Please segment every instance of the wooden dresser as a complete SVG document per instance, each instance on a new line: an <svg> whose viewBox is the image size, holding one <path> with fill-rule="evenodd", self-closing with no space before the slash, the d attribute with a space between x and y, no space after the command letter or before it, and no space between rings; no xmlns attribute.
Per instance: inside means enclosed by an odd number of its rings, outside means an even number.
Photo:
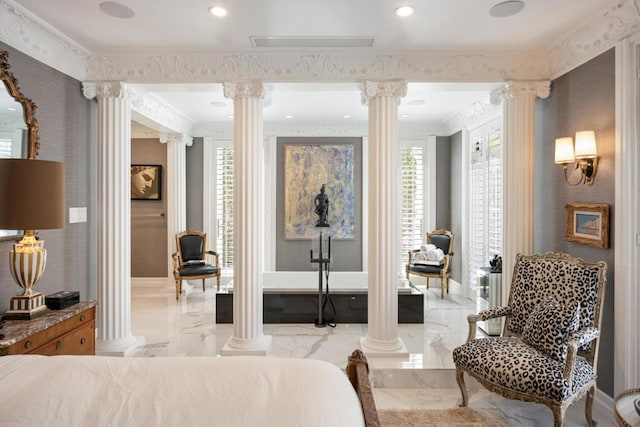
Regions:
<svg viewBox="0 0 640 427"><path fill-rule="evenodd" d="M44 314L32 320L7 320L0 332L5 337L0 340L0 356L20 354L57 355L95 355L95 301L88 301L79 303L61 310L49 310Z"/></svg>

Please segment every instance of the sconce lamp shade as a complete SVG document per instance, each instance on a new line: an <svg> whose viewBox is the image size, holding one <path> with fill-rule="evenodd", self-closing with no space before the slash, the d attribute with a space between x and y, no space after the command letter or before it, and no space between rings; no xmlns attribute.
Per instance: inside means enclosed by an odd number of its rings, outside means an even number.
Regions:
<svg viewBox="0 0 640 427"><path fill-rule="evenodd" d="M571 137L564 137L555 139L555 164L564 164L574 162L574 152L573 141Z"/></svg>
<svg viewBox="0 0 640 427"><path fill-rule="evenodd" d="M0 159L0 229L21 230L30 230L63 228L65 223L64 164L59 162L24 159Z"/></svg>
<svg viewBox="0 0 640 427"><path fill-rule="evenodd" d="M576 132L575 157L577 159L593 158L597 157L597 152L595 136L595 131L580 131Z"/></svg>

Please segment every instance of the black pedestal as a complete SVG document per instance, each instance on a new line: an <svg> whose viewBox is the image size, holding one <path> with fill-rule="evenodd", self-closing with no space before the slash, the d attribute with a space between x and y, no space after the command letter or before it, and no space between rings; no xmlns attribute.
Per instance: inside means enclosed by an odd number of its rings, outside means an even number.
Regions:
<svg viewBox="0 0 640 427"><path fill-rule="evenodd" d="M263 290L263 323L316 323L318 316L318 293L314 290L305 291L299 290ZM366 290L351 291L331 290L330 295L335 307L335 323L367 323L368 296ZM413 289L411 293L399 293L398 298L398 323L424 323L424 295L419 291ZM233 323L233 293L216 293L216 324Z"/></svg>

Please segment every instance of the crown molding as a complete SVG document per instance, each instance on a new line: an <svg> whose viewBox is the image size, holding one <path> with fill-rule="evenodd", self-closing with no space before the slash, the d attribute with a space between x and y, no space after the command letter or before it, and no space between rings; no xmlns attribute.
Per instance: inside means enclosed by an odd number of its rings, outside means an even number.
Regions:
<svg viewBox="0 0 640 427"><path fill-rule="evenodd" d="M267 54L240 53L232 54L199 53L161 54L93 55L84 48L12 0L0 0L0 40L44 63L79 80L123 80L129 83L170 82L194 83L199 82L219 82L255 80L270 81L355 81L404 79L408 81L494 81L551 79L565 73L614 46L616 42L640 30L640 7L635 0L623 0L566 36L547 51L534 54L530 52L507 53L421 52L398 54L275 53Z"/></svg>
<svg viewBox="0 0 640 427"><path fill-rule="evenodd" d="M493 119L502 115L503 107L502 102L496 99L494 93L481 100L476 101L465 111L454 115L448 118L444 124L445 132L442 134L449 136L463 129L473 129Z"/></svg>
<svg viewBox="0 0 640 427"><path fill-rule="evenodd" d="M278 53L262 54L244 53L228 54L212 53L107 55L90 57L87 64L88 73L94 80L114 80L123 79L133 83L163 82L174 81L189 83L243 81L267 81L271 82L294 81L314 81L357 82L370 80L445 81L502 81L514 78L532 80L544 78L550 68L539 57L522 53L514 54L453 53L443 52L421 52L398 54L365 54L359 53L341 54L327 52L323 53Z"/></svg>
<svg viewBox="0 0 640 427"><path fill-rule="evenodd" d="M195 123L186 118L173 107L162 100L151 94L141 93L128 86L127 91L131 100L132 119L139 122L147 127L160 133L177 133L185 135L191 135Z"/></svg>
<svg viewBox="0 0 640 427"><path fill-rule="evenodd" d="M551 67L548 79L554 79L608 50L614 47L617 42L639 31L640 27L640 2L636 0L623 0L596 16L593 20L571 32L563 39L556 43L547 53Z"/></svg>
<svg viewBox="0 0 640 427"><path fill-rule="evenodd" d="M346 123L334 121L301 121L297 122L283 121L265 122L263 134L265 139L272 136L281 137L285 136L298 137L314 137L318 136L329 137L359 137L369 135L368 123L364 121ZM403 121L398 123L398 134L400 140L424 140L430 135L446 135L445 130L439 123L431 122L407 122ZM224 123L212 122L197 124L192 129L192 137L210 137L214 140L233 140L233 123Z"/></svg>
<svg viewBox="0 0 640 427"><path fill-rule="evenodd" d="M48 24L12 0L0 0L0 40L43 63L55 69L80 81L86 80L86 65L91 53L83 47Z"/></svg>

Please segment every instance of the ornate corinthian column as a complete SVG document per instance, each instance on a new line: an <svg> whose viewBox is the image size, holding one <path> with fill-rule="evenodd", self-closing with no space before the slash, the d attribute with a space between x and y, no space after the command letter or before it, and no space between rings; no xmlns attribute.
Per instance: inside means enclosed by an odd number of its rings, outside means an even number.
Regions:
<svg viewBox="0 0 640 427"><path fill-rule="evenodd" d="M550 81L532 81L528 82L508 81L504 92L503 121L504 125L503 140L503 230L502 234L503 260L503 295L503 302L507 299L516 253L532 253L534 249L534 203L535 171L535 102L537 97L544 99L548 97L550 92Z"/></svg>
<svg viewBox="0 0 640 427"><path fill-rule="evenodd" d="M368 334L362 341L363 351L367 354L391 355L408 354L407 350L402 341L397 335L398 315L398 260L400 252L400 190L398 178L399 174L398 107L400 98L406 95L407 86L405 81L379 82L367 82L364 85L362 92L363 103L369 103L369 174L368 178L369 192L369 220L368 233L369 237L368 274Z"/></svg>
<svg viewBox="0 0 640 427"><path fill-rule="evenodd" d="M98 103L98 171L97 176L98 186L97 193L98 255L97 330L96 354L127 355L144 342L144 338L131 336L131 294L130 178L131 148L130 144L131 114L130 101L126 92L126 85L121 82L84 82L83 87L84 96L89 99L96 98Z"/></svg>
<svg viewBox="0 0 640 427"><path fill-rule="evenodd" d="M166 179L167 214L168 256L167 260L168 266L168 280L173 284L173 261L171 256L177 249L175 246L175 234L186 229L186 146L192 146L192 138L184 136L183 134L173 133L175 134L160 134L160 142L167 145L167 168Z"/></svg>
<svg viewBox="0 0 640 427"><path fill-rule="evenodd" d="M263 219L262 181L263 157L263 130L262 99L264 92L262 82L249 83L224 83L224 96L234 100L234 242L233 315L233 335L223 347L222 354L266 354L272 337L263 335L262 253Z"/></svg>

